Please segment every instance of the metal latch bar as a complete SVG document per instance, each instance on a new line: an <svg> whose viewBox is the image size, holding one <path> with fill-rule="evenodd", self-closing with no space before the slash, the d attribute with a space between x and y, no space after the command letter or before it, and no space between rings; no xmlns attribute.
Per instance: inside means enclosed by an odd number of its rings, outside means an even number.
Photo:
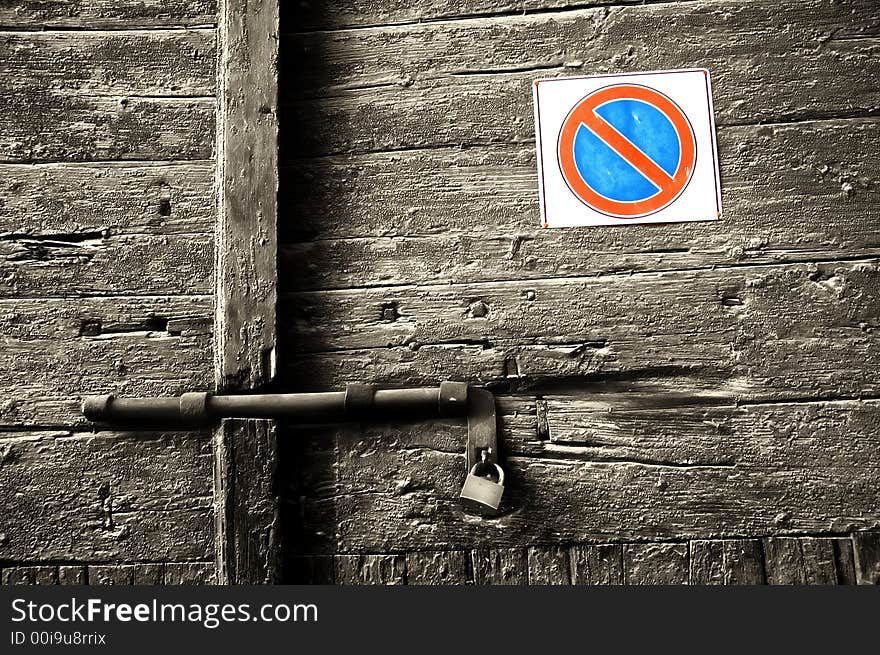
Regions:
<svg viewBox="0 0 880 655"><path fill-rule="evenodd" d="M220 418L255 418L326 422L364 418L388 418L411 416L423 418L467 416L469 411L469 396L474 395L484 403L484 390L470 389L465 383L444 382L438 387L394 389L377 389L371 385L350 384L344 392L269 394L216 395L209 392L186 393L178 397L120 398L110 395L88 397L84 400L82 408L84 414L90 421L112 424L129 424L133 422L164 423L182 423L188 425L203 425Z"/></svg>

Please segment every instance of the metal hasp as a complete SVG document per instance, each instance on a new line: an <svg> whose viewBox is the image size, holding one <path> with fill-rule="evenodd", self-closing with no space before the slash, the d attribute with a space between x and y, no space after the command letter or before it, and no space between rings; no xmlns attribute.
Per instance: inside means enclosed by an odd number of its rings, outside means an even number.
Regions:
<svg viewBox="0 0 880 655"><path fill-rule="evenodd" d="M486 389L470 387L462 382L442 382L439 387L399 389L377 389L372 385L351 383L341 392L273 394L214 395L208 392L186 393L178 397L118 398L111 395L87 397L82 404L82 412L90 421L118 426L138 423L140 427L167 425L194 427L206 426L216 419L232 418L284 419L307 423L326 423L370 419L467 417L468 437L466 452L466 471L471 472L478 463L497 465L499 453L494 395Z"/></svg>

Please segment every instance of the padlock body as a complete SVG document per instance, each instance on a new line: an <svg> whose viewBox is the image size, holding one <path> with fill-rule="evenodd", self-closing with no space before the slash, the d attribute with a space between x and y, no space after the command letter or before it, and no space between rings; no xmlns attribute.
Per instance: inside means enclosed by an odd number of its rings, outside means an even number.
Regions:
<svg viewBox="0 0 880 655"><path fill-rule="evenodd" d="M469 511L482 514L490 513L498 510L504 490L504 486L489 479L469 474L466 479L460 495L462 505Z"/></svg>

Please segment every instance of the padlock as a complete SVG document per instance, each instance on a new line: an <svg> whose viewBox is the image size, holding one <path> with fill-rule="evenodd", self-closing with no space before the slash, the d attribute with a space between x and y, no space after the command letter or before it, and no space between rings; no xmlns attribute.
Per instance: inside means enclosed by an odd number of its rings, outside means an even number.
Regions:
<svg viewBox="0 0 880 655"><path fill-rule="evenodd" d="M461 492L460 497L463 506L466 510L480 514L492 514L498 510L504 490L504 471L496 462L485 462L495 468L499 474L497 482L485 477L476 476L477 468L485 463L481 462L474 465L467 477Z"/></svg>

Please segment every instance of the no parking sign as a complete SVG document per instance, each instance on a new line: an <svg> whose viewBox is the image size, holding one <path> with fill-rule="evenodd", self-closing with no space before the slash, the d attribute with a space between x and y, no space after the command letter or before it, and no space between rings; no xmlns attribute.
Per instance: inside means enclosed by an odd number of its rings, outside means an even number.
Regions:
<svg viewBox="0 0 880 655"><path fill-rule="evenodd" d="M544 79L535 81L534 94L541 210L544 227L718 220L722 216L710 79L708 71L700 69L619 75Z"/></svg>

